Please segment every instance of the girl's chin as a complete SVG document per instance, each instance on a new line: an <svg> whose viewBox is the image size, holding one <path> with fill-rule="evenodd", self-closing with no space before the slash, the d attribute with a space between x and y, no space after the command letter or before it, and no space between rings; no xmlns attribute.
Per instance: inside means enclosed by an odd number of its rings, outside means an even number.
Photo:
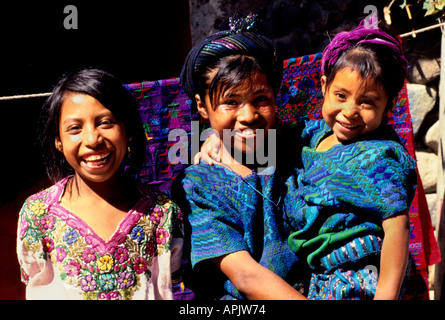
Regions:
<svg viewBox="0 0 445 320"><path fill-rule="evenodd" d="M256 140L254 139L243 140L241 141L235 141L233 149L235 152L242 153L247 155L249 154L253 154L257 151L258 147L258 144Z"/></svg>

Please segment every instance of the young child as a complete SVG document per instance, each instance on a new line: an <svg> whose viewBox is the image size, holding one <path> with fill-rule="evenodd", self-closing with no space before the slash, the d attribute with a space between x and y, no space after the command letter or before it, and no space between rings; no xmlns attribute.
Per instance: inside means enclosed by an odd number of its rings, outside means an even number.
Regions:
<svg viewBox="0 0 445 320"><path fill-rule="evenodd" d="M172 299L172 274L180 269L182 246L182 225L179 219L180 211L166 196L143 188L136 182L136 176L145 156L145 139L136 103L120 82L109 73L95 69L86 69L64 76L56 85L41 114L40 137L47 172L54 185L28 198L20 211L17 242L17 252L22 272L22 280L26 285L26 299Z"/></svg>
<svg viewBox="0 0 445 320"><path fill-rule="evenodd" d="M385 115L394 107L406 77L407 65L399 41L377 27L376 16L367 23L362 22L354 31L338 33L323 52L321 85L324 98L322 112L323 120L307 120L302 136L304 146L302 153L303 169L298 178L298 191L295 202L286 204L295 206L292 218L296 231L289 236L289 245L299 258L306 258L311 274L308 295L309 299L398 299L406 272L409 254L409 222L408 211L415 192L417 179L415 164L393 129L386 121Z"/></svg>
<svg viewBox="0 0 445 320"><path fill-rule="evenodd" d="M284 185L282 172L272 167L266 168L262 175L255 173L259 163L246 161L246 155L254 153L259 144L266 143L256 136L258 131L262 129L267 140L275 125L275 94L281 82L282 66L277 57L275 45L266 37L236 26L230 31L219 32L205 39L191 50L185 62L181 76L182 87L193 101L202 118L209 120L211 126L219 135L221 146L220 152L227 155L226 164L209 165L202 163L188 167L181 181L181 191L172 191L173 199L183 197L183 201L178 200L191 228L191 259L195 282L188 286L194 289L197 298L210 299L305 299L302 295L289 284L294 284L298 259L286 244L290 229L278 204ZM231 139L223 141L224 129L239 130ZM237 159L236 152L244 156Z"/></svg>

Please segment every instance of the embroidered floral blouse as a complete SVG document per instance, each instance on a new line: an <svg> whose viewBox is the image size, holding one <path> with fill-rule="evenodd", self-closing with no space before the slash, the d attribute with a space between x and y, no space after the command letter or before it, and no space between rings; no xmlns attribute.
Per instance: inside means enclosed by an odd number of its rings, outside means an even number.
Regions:
<svg viewBox="0 0 445 320"><path fill-rule="evenodd" d="M49 188L29 197L24 204L20 212L17 242L17 252L20 265L22 281L27 285L26 292L26 299L172 299L172 274L180 269L182 249L182 219L180 209L163 194L144 191L143 196L135 206L127 214L109 241L104 241L81 219L60 205L60 200L69 176Z"/></svg>

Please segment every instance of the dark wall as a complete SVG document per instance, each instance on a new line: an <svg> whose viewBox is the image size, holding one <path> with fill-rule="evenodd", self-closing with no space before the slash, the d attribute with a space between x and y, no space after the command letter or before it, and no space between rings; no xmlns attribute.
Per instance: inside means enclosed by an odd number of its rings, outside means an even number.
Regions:
<svg viewBox="0 0 445 320"><path fill-rule="evenodd" d="M182 64L191 46L189 20L188 0L136 1L96 1L82 2L76 1L64 2L32 1L26 0L0 4L0 96L48 92L60 76L65 72L83 67L97 67L105 69L117 75L123 83L139 82L163 79L179 76ZM46 186L38 149L34 147L36 140L36 122L44 97L11 101L0 101L0 184L0 250L3 254L0 269L0 299L25 299L25 287L20 281L20 274L15 248L18 213L26 197ZM78 29L66 30L63 23L68 14L63 12L66 5L75 5L78 13Z"/></svg>
<svg viewBox="0 0 445 320"><path fill-rule="evenodd" d="M46 92L51 91L53 85L64 72L83 67L97 67L105 69L117 75L123 83L128 83L163 79L179 76L182 64L191 45L188 0L138 1L121 1L117 2L103 1L54 1L52 5L47 2L25 0L0 5L0 38L2 42L0 56L0 96ZM0 160L0 180L3 186L0 198L0 205L8 201L21 190L33 184L41 174L41 170L38 151L33 147L35 140L36 119L45 98L36 98L14 101L0 101L2 120L0 132L2 150ZM65 29L64 22L70 13L64 13L64 9L68 4L77 7L78 29Z"/></svg>

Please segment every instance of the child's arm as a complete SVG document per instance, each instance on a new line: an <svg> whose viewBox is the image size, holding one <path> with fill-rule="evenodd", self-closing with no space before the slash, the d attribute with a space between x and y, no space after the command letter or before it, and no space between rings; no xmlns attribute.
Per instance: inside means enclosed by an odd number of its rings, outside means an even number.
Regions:
<svg viewBox="0 0 445 320"><path fill-rule="evenodd" d="M292 299L303 300L307 299L280 277L254 260L247 251L243 250L232 253L213 259L216 264L240 292L244 296L248 299L253 300L290 300Z"/></svg>
<svg viewBox="0 0 445 320"><path fill-rule="evenodd" d="M401 214L383 220L382 224L385 234L381 252L380 273L376 293L374 299L377 300L389 300L398 299L399 294L406 270L409 253L409 221L408 210L404 210Z"/></svg>

